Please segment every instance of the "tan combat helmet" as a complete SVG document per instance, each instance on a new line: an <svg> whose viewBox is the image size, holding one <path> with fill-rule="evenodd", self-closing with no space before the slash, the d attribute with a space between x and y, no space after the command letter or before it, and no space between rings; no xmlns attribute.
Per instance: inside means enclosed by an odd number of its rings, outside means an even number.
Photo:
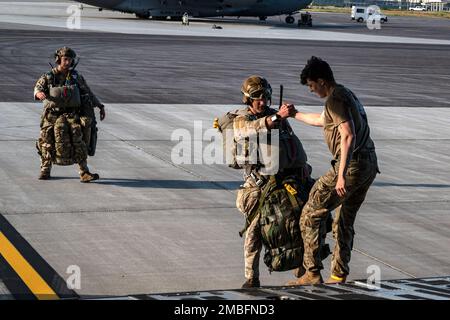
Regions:
<svg viewBox="0 0 450 320"><path fill-rule="evenodd" d="M76 56L76 54L74 50L70 48L65 46L65 47L60 48L57 50L56 51L54 55L55 61L58 65L60 62L61 57L67 57L72 58L72 64L74 63Z"/></svg>
<svg viewBox="0 0 450 320"><path fill-rule="evenodd" d="M241 90L244 96L242 100L244 104L250 104L253 99L259 99L266 98L267 100L271 100L272 93L272 89L270 85L266 79L259 76L253 75L246 79L242 85Z"/></svg>

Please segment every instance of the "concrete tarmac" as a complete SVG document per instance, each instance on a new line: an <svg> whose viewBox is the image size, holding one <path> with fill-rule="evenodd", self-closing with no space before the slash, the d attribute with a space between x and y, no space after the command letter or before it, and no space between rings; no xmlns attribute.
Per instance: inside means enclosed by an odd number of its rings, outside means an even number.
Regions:
<svg viewBox="0 0 450 320"><path fill-rule="evenodd" d="M309 56L318 55L329 61L339 81L353 89L365 104L378 154L381 172L371 189L356 221L356 239L352 256L350 280L368 277L368 268L376 264L381 270L382 279L441 276L450 274L449 205L450 195L449 101L448 86L450 64L445 38L437 45L384 42L375 43L320 40L296 40L221 38L202 36L170 36L100 32L93 30L66 31L56 27L5 22L0 14L0 72L3 76L0 82L0 150L0 212L12 226L63 279L69 278L68 267L76 265L81 269L81 288L75 291L81 296L130 294L238 288L244 282L242 243L237 234L244 220L235 207L235 192L242 180L241 172L216 164L177 164L171 155L178 138L172 136L175 130L186 129L197 143L203 141L202 148L191 144L190 157L200 157L208 143L202 135L194 135L194 121L203 124L202 133L212 125L212 119L240 105L240 83L250 74L258 73L267 77L274 87L276 105L278 84L285 84L285 99L296 103L302 110L320 113L322 102L298 84L298 74ZM78 69L106 105L107 117L100 125L97 155L89 160L91 170L100 174L102 180L89 184L79 184L76 166L54 167L51 181L38 181L39 161L34 144L39 133L40 103L32 102L32 88L38 77L48 69L49 56L61 45L72 45L82 58ZM316 177L328 170L330 157L320 130L291 121L307 152ZM269 274L261 261L261 280L264 285L280 285L293 278L290 272ZM329 258L325 264L324 276L328 276ZM0 292L8 291L0 281ZM96 18L108 25L110 19Z"/></svg>

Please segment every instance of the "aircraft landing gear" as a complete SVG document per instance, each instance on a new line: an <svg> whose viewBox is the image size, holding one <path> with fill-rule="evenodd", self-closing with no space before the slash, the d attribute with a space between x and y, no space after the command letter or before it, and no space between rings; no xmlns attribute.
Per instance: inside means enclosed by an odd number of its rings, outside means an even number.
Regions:
<svg viewBox="0 0 450 320"><path fill-rule="evenodd" d="M167 20L167 16L152 16L152 20L160 21L164 21Z"/></svg>
<svg viewBox="0 0 450 320"><path fill-rule="evenodd" d="M266 21L267 20L267 16L259 16L259 20L262 21Z"/></svg>
<svg viewBox="0 0 450 320"><path fill-rule="evenodd" d="M288 15L285 20L287 24L293 24L295 22L295 18L293 16L289 15Z"/></svg>
<svg viewBox="0 0 450 320"><path fill-rule="evenodd" d="M136 17L140 19L149 19L150 15L148 12L146 13L135 13Z"/></svg>

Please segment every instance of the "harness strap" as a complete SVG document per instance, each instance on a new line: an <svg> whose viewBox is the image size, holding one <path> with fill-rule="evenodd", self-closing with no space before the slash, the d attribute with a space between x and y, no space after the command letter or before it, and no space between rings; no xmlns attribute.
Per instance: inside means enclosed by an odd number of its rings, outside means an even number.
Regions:
<svg viewBox="0 0 450 320"><path fill-rule="evenodd" d="M262 194L261 194L258 206L246 217L246 220L244 228L239 232L240 237L242 237L244 233L245 233L252 222L259 214L259 212L263 205L266 197L269 191L272 187L273 186L277 184L274 176L270 176L269 182L264 186Z"/></svg>

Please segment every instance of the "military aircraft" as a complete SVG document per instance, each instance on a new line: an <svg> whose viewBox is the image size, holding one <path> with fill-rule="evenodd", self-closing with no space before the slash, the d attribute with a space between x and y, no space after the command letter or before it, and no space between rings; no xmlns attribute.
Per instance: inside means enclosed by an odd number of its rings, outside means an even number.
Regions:
<svg viewBox="0 0 450 320"><path fill-rule="evenodd" d="M169 17L173 20L180 20L185 13L192 17L215 17L232 16L259 17L263 22L268 16L281 15L287 15L285 22L291 24L295 22L293 14L306 7L313 1L311 0L83 0L78 2L96 6L100 10L105 9L129 13L133 13L139 18L160 20Z"/></svg>

